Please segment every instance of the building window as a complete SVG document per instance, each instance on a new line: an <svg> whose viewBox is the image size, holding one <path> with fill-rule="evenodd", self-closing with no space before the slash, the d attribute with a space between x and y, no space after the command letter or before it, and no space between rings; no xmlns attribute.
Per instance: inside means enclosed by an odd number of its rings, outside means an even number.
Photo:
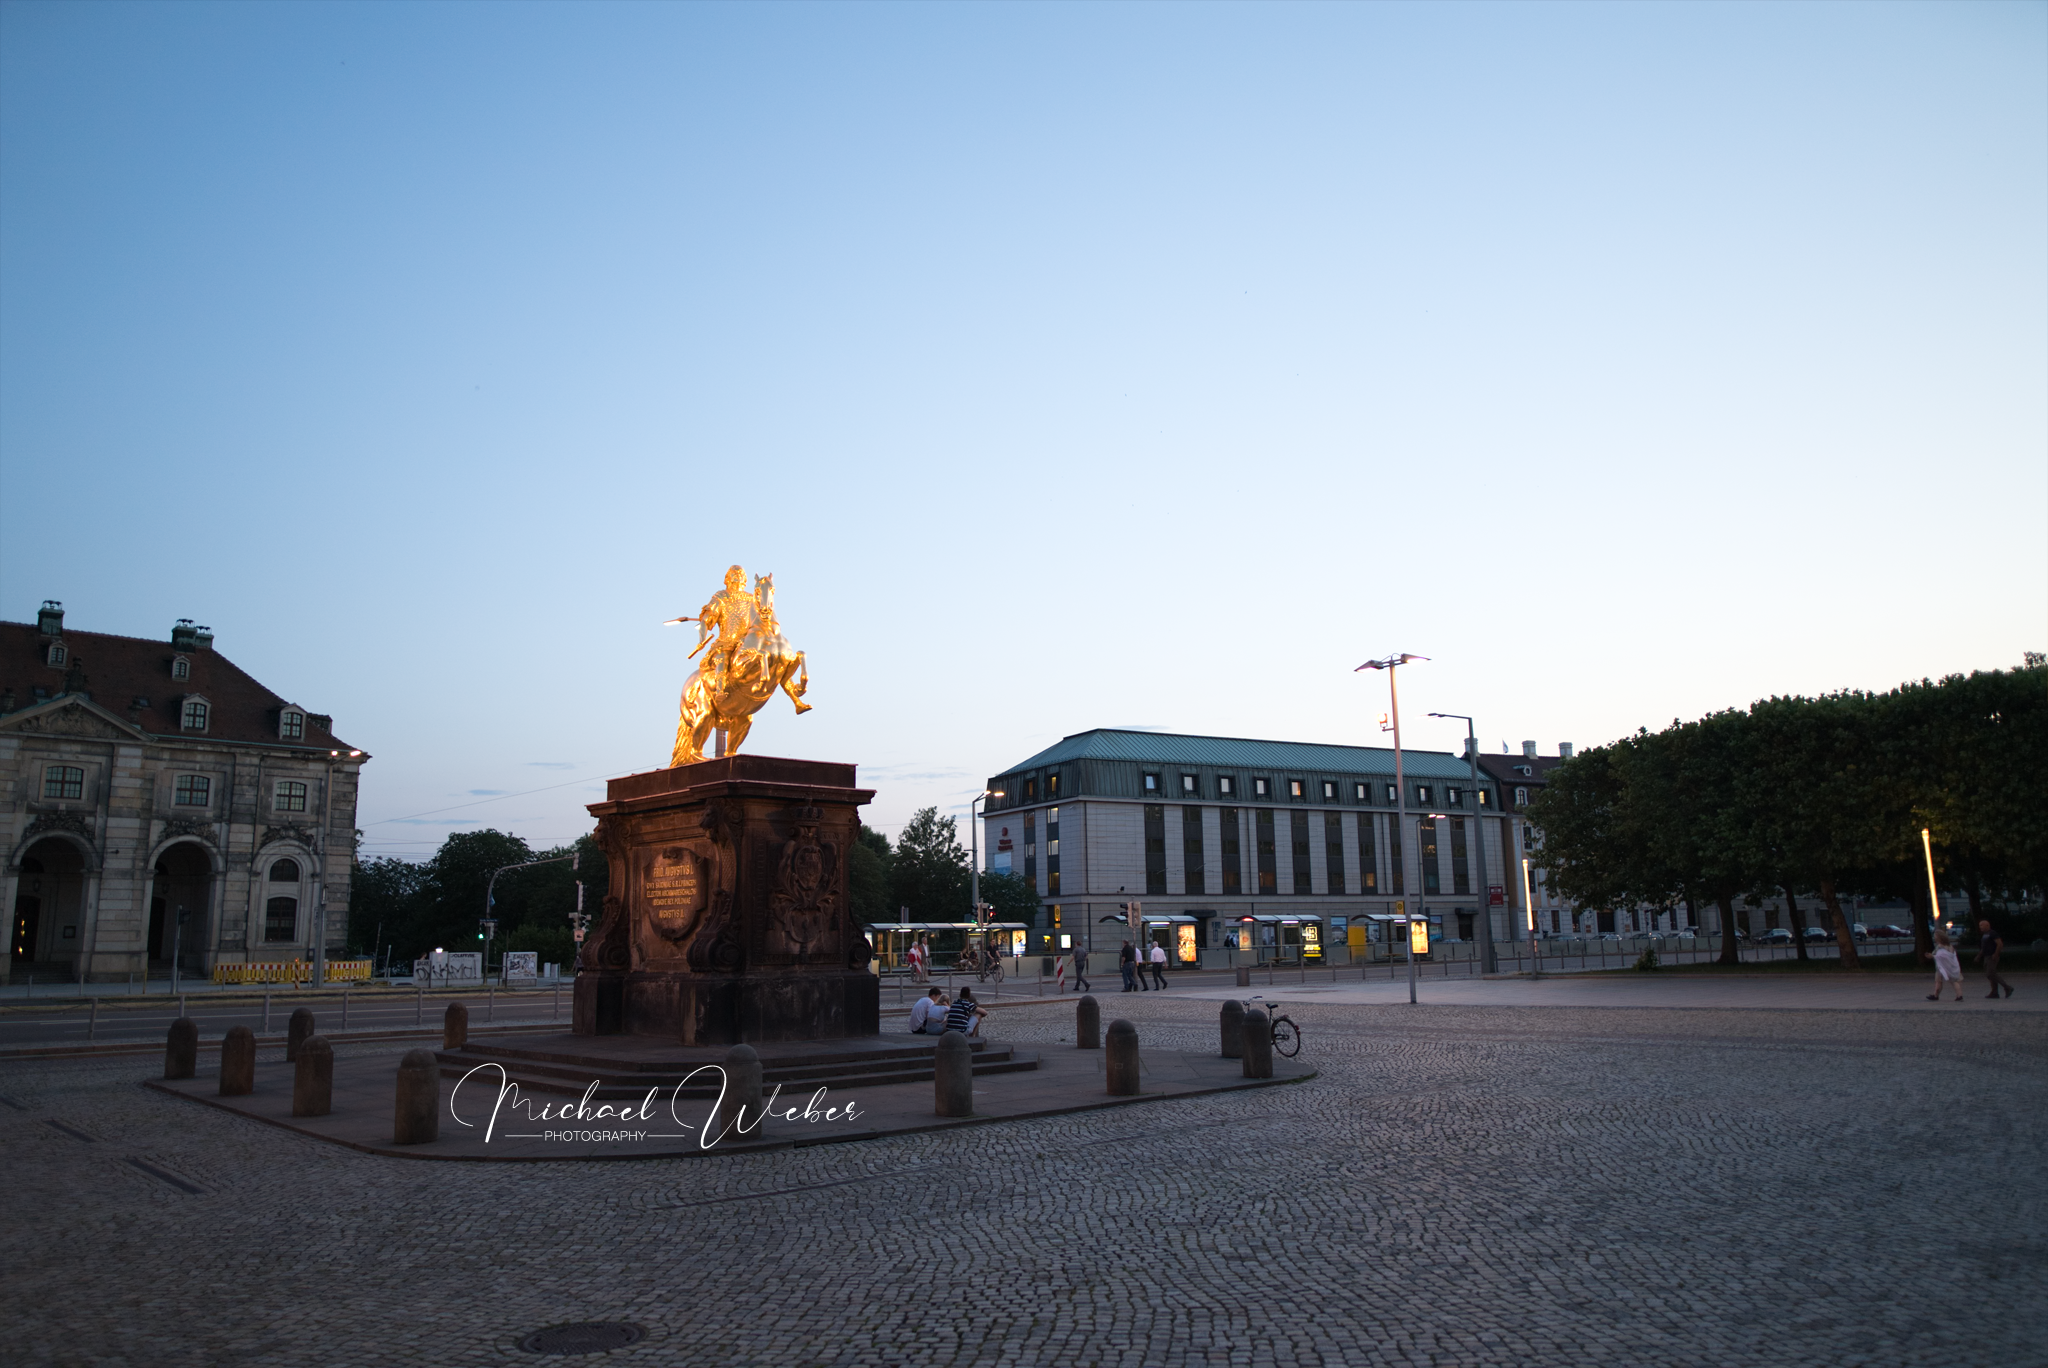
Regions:
<svg viewBox="0 0 2048 1368"><path fill-rule="evenodd" d="M1219 776L1217 780L1217 789L1219 796L1228 797L1234 796L1234 776Z"/></svg>
<svg viewBox="0 0 2048 1368"><path fill-rule="evenodd" d="M1398 790L1394 784L1386 784L1385 802L1390 805L1396 804L1398 800Z"/></svg>
<svg viewBox="0 0 2048 1368"><path fill-rule="evenodd" d="M1343 831L1343 818L1341 812L1329 811L1324 814L1326 854L1327 890L1331 895L1342 895L1346 893L1346 876Z"/></svg>
<svg viewBox="0 0 2048 1368"><path fill-rule="evenodd" d="M1271 809L1256 809L1256 846L1258 893L1264 896L1274 896L1277 891L1277 859L1273 815Z"/></svg>
<svg viewBox="0 0 2048 1368"><path fill-rule="evenodd" d="M62 765L46 767L43 794L44 799L77 800L82 799L84 772L82 768Z"/></svg>
<svg viewBox="0 0 2048 1368"><path fill-rule="evenodd" d="M283 812L305 812L307 805L308 787L307 783L296 781L277 781L274 802L275 810Z"/></svg>
<svg viewBox="0 0 2048 1368"><path fill-rule="evenodd" d="M1184 892L1190 895L1205 895L1206 889L1201 808L1191 805L1182 807L1183 824Z"/></svg>
<svg viewBox="0 0 2048 1368"><path fill-rule="evenodd" d="M1453 807L1463 807L1463 791L1460 787L1451 786L1446 789L1446 802Z"/></svg>
<svg viewBox="0 0 2048 1368"><path fill-rule="evenodd" d="M1037 877L1036 813L1026 813L1024 819L1024 876L1032 891L1036 891Z"/></svg>
<svg viewBox="0 0 2048 1368"><path fill-rule="evenodd" d="M1263 777L1254 777L1254 796L1263 798L1269 796L1269 780Z"/></svg>
<svg viewBox="0 0 2048 1368"><path fill-rule="evenodd" d="M1436 824L1434 820L1424 819L1418 823L1418 842L1422 876L1422 891L1425 896L1441 894L1441 889Z"/></svg>
<svg viewBox="0 0 2048 1368"><path fill-rule="evenodd" d="M1354 801L1361 803L1369 802L1369 793L1367 784L1362 782L1354 783Z"/></svg>
<svg viewBox="0 0 2048 1368"><path fill-rule="evenodd" d="M1471 889L1468 863L1469 859L1465 818L1454 816L1451 820L1451 854L1453 869L1454 895L1470 895Z"/></svg>
<svg viewBox="0 0 2048 1368"><path fill-rule="evenodd" d="M52 643L48 648L46 659L48 664L53 667L62 667L66 664L68 655L67 649L63 643Z"/></svg>
<svg viewBox="0 0 2048 1368"><path fill-rule="evenodd" d="M271 943L292 943L296 938L297 898L288 896L269 897L266 904L264 941Z"/></svg>
<svg viewBox="0 0 2048 1368"><path fill-rule="evenodd" d="M1159 791L1159 774L1147 772L1142 775L1142 788L1144 793L1148 795L1156 795Z"/></svg>
<svg viewBox="0 0 2048 1368"><path fill-rule="evenodd" d="M1159 805L1145 805L1144 813L1146 888L1148 896L1162 896L1166 894L1166 849L1164 807Z"/></svg>
<svg viewBox="0 0 2048 1368"><path fill-rule="evenodd" d="M1478 791L1478 803L1479 807L1484 808L1490 805L1489 790L1482 786Z"/></svg>
<svg viewBox="0 0 2048 1368"><path fill-rule="evenodd" d="M182 726L184 730L205 731L208 725L209 707L205 701L197 699L188 699L184 704L182 712Z"/></svg>
<svg viewBox="0 0 2048 1368"><path fill-rule="evenodd" d="M1374 828L1375 820L1371 814L1360 814L1357 819L1361 857L1361 892L1370 895L1378 891Z"/></svg>
<svg viewBox="0 0 2048 1368"><path fill-rule="evenodd" d="M298 883L301 877L300 867L295 860L287 858L274 862L269 871L270 882L285 883Z"/></svg>
<svg viewBox="0 0 2048 1368"><path fill-rule="evenodd" d="M1290 814L1292 861L1292 892L1297 895L1307 895L1313 893L1312 884L1309 820L1306 812L1297 811Z"/></svg>
<svg viewBox="0 0 2048 1368"><path fill-rule="evenodd" d="M1430 785L1417 785L1415 789L1418 805L1425 808L1431 804L1433 791Z"/></svg>
<svg viewBox="0 0 2048 1368"><path fill-rule="evenodd" d="M1242 894L1241 841L1238 809L1226 807L1219 809L1219 847L1223 896L1237 896Z"/></svg>
<svg viewBox="0 0 2048 1368"><path fill-rule="evenodd" d="M1027 802L1034 801L1037 797L1037 778L1027 778L1024 783L1024 797Z"/></svg>
<svg viewBox="0 0 2048 1368"><path fill-rule="evenodd" d="M1059 846L1059 807L1048 808L1046 834L1048 849L1046 864L1047 868L1048 894L1059 895L1061 884ZM1050 776L1048 782L1049 788L1056 776Z"/></svg>
<svg viewBox="0 0 2048 1368"><path fill-rule="evenodd" d="M1196 776L1189 774L1180 775L1181 783L1181 790L1184 795L1194 796L1198 794L1198 786Z"/></svg>
<svg viewBox="0 0 2048 1368"><path fill-rule="evenodd" d="M1059 786L1060 774L1056 771L1046 775L1046 794L1048 798L1056 798L1059 794Z"/></svg>
<svg viewBox="0 0 2048 1368"><path fill-rule="evenodd" d="M1529 801L1529 791L1527 787L1517 786L1514 790L1514 803L1518 808L1527 806Z"/></svg>
<svg viewBox="0 0 2048 1368"><path fill-rule="evenodd" d="M294 710L284 710L280 716L280 739L291 740L303 739L305 728L305 714Z"/></svg>
<svg viewBox="0 0 2048 1368"><path fill-rule="evenodd" d="M186 774L177 776L174 793L174 806L205 807L210 803L211 778L205 775Z"/></svg>
<svg viewBox="0 0 2048 1368"><path fill-rule="evenodd" d="M1289 793L1291 798L1299 800L1305 796L1305 787L1303 781L1296 779L1289 781Z"/></svg>
<svg viewBox="0 0 2048 1368"><path fill-rule="evenodd" d="M185 656L174 657L171 667L171 676L174 680L181 681L190 680L190 662Z"/></svg>
<svg viewBox="0 0 2048 1368"><path fill-rule="evenodd" d="M1321 787L1323 801L1328 802L1336 801L1337 793L1337 785L1331 781L1323 781Z"/></svg>

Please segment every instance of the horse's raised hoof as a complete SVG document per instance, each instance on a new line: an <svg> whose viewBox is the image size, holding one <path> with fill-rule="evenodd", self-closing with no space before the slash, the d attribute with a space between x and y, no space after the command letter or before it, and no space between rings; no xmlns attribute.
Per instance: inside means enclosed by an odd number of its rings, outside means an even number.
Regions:
<svg viewBox="0 0 2048 1368"><path fill-rule="evenodd" d="M811 710L813 706L796 700L794 707L797 715L800 715Z"/></svg>

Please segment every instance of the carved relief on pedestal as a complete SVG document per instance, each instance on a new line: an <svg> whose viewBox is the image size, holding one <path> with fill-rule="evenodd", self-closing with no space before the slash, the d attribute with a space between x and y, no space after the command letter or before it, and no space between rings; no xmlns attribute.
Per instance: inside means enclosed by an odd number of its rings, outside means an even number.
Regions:
<svg viewBox="0 0 2048 1368"><path fill-rule="evenodd" d="M791 836L781 845L769 896L765 943L767 953L803 964L822 956L829 963L837 960L838 911L843 900L844 870L842 847L831 833L821 833L821 809L803 806L790 812Z"/></svg>

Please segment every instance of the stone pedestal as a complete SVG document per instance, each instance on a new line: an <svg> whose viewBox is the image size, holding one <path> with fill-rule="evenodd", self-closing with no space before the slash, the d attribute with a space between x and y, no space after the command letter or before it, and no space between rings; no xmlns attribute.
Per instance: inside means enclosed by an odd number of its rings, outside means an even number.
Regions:
<svg viewBox="0 0 2048 1368"><path fill-rule="evenodd" d="M874 793L855 787L855 766L742 754L609 781L607 802L590 805L611 872L600 922L585 942L574 990L574 1030L581 1035L632 1034L666 1037L687 1045L823 1040L875 1035L879 1030L879 982L869 968L872 950L851 912L847 860L858 828L858 810Z"/></svg>

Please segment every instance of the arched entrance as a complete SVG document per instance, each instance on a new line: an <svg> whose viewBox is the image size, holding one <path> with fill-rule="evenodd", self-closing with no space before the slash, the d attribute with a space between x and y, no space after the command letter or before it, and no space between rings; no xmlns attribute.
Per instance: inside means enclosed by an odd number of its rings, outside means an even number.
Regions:
<svg viewBox="0 0 2048 1368"><path fill-rule="evenodd" d="M11 974L17 975L41 973L71 973L81 952L86 867L82 852L68 840L48 837L32 845L21 859L10 945Z"/></svg>
<svg viewBox="0 0 2048 1368"><path fill-rule="evenodd" d="M169 975L174 948L183 974L205 973L206 933L211 896L212 868L207 852L194 842L181 842L165 849L156 862L147 951L151 973ZM184 913L181 930L179 914Z"/></svg>

